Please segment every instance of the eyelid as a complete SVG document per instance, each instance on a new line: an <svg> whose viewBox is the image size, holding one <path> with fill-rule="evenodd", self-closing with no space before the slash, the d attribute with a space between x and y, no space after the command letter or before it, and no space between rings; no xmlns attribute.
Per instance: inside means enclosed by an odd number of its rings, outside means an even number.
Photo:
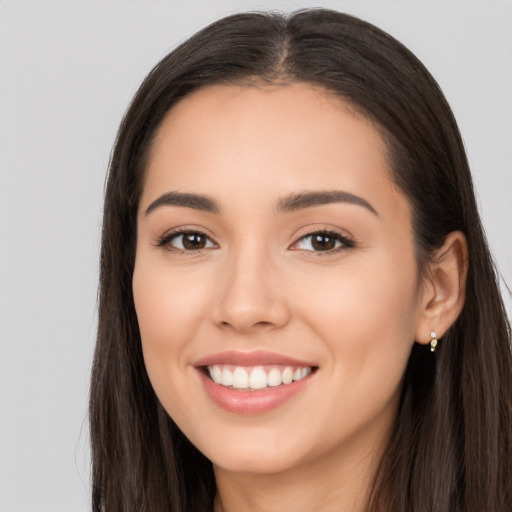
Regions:
<svg viewBox="0 0 512 512"><path fill-rule="evenodd" d="M326 255L353 248L356 244L353 237L342 230L334 228L330 226L305 227L296 235L295 240L289 247L289 250L294 250L308 252L317 255ZM201 251L219 248L219 244L212 235L207 232L204 228L191 225L183 225L167 230L163 235L158 236L154 245L166 249L171 252L180 253L195 254ZM304 249L295 249L292 247L302 240L316 234L320 234L332 237L341 242L342 246L323 251L319 251ZM214 246L197 249L190 249L186 250L170 246L170 242L177 237L187 234L197 234L203 236L211 242Z"/></svg>
<svg viewBox="0 0 512 512"><path fill-rule="evenodd" d="M304 228L297 236L289 249L292 250L302 251L311 253L315 255L326 255L353 248L356 244L353 237L340 230L325 226L324 227ZM342 246L323 251L318 251L302 249L292 249L298 242L316 234L321 234L334 237L341 242Z"/></svg>
<svg viewBox="0 0 512 512"><path fill-rule="evenodd" d="M205 228L200 228L196 226L190 226L186 225L184 226L179 226L166 231L162 236L158 236L154 245L165 249L170 252L194 254L204 250L209 250L213 248L211 247L193 250L186 250L171 246L170 243L174 239L187 234L195 234L203 236L207 239L218 249L219 245L213 236L206 232Z"/></svg>

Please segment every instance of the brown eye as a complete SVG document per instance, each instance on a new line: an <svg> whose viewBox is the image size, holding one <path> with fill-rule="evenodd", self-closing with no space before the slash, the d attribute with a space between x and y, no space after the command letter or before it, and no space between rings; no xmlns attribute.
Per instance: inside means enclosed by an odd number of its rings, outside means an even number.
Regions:
<svg viewBox="0 0 512 512"><path fill-rule="evenodd" d="M176 232L163 238L158 244L161 247L165 247L170 250L191 251L195 251L217 247L216 244L208 237L204 233L193 231L183 231L181 232Z"/></svg>
<svg viewBox="0 0 512 512"><path fill-rule="evenodd" d="M300 238L292 247L293 250L300 250L312 252L326 252L335 251L339 249L345 249L354 247L354 242L342 235L336 232L326 231L320 231L311 233Z"/></svg>
<svg viewBox="0 0 512 512"><path fill-rule="evenodd" d="M196 250L205 248L207 240L205 236L197 233L187 233L182 235L181 234L183 248L187 250Z"/></svg>
<svg viewBox="0 0 512 512"><path fill-rule="evenodd" d="M315 250L320 251L333 250L336 246L336 240L333 236L322 234L315 234L311 236L311 245Z"/></svg>

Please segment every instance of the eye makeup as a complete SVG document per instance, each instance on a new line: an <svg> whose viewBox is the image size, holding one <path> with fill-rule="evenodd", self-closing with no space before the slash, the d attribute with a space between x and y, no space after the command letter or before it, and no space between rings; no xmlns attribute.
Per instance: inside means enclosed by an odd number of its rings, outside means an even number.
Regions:
<svg viewBox="0 0 512 512"><path fill-rule="evenodd" d="M318 255L328 255L356 247L355 243L352 239L336 230L322 228L324 229L312 229L308 231L303 231L288 249L290 250L314 253ZM196 254L202 251L219 248L219 244L203 231L197 228L178 227L167 232L156 240L155 245L165 250L179 254L187 253L192 254Z"/></svg>

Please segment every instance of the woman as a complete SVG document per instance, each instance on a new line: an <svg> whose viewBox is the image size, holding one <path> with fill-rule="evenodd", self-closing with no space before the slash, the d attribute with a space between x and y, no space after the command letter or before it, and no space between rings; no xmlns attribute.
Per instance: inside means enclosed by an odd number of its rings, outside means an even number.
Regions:
<svg viewBox="0 0 512 512"><path fill-rule="evenodd" d="M275 510L293 506L295 510L448 511L509 511L512 502L511 433L512 370L509 329L477 211L468 164L455 120L435 81L416 58L397 41L368 23L333 11L308 10L287 17L275 14L240 14L220 20L192 37L159 63L142 84L122 122L112 157L106 193L102 248L98 339L92 378L91 423L94 510Z"/></svg>

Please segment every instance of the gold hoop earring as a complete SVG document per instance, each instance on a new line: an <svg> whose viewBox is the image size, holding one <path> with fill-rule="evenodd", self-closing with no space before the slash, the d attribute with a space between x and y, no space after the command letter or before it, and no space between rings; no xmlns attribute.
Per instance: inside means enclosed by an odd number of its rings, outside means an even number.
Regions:
<svg viewBox="0 0 512 512"><path fill-rule="evenodd" d="M434 352L436 348L438 341L437 336L435 331L432 331L430 334L431 338L430 347L431 352Z"/></svg>

